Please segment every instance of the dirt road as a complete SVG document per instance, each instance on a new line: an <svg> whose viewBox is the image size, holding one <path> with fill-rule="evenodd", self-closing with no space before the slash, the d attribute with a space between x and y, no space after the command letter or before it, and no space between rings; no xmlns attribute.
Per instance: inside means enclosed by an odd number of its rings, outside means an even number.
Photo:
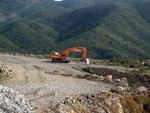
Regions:
<svg viewBox="0 0 150 113"><path fill-rule="evenodd" d="M55 63L49 62L51 61L47 59L27 58L29 57L20 56L6 55L0 54L0 60L2 60L7 66L8 67L13 70L14 74L14 77L5 82L3 85L10 87L15 90L25 95L26 98L31 102L33 106L39 107L47 105L53 105L61 101L66 97L70 96L74 96L80 94L84 94L99 93L104 90L106 91L110 89L111 89L112 85L102 82L96 82L88 80L69 77L65 77L58 75L49 74L45 73L45 71L49 71L60 70L67 73L76 74L85 74L85 72L75 69L75 67L84 66L85 64L78 63L74 62L69 64L59 63Z"/></svg>

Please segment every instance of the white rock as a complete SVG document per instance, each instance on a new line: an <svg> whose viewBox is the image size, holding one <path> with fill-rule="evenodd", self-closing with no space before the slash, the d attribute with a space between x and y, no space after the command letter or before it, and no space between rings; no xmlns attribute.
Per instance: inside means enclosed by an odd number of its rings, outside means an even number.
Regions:
<svg viewBox="0 0 150 113"><path fill-rule="evenodd" d="M120 82L120 79L115 79L115 82Z"/></svg>
<svg viewBox="0 0 150 113"><path fill-rule="evenodd" d="M115 91L119 93L124 91L124 88L121 86L119 86L115 88Z"/></svg>
<svg viewBox="0 0 150 113"><path fill-rule="evenodd" d="M147 88L143 86L139 87L137 89L138 92L147 92Z"/></svg>
<svg viewBox="0 0 150 113"><path fill-rule="evenodd" d="M33 108L32 108L28 102L28 101L25 100L24 96L19 94L19 92L16 92L10 88L2 86L1 84L0 86L0 113L2 112L3 113L30 113L35 112Z"/></svg>

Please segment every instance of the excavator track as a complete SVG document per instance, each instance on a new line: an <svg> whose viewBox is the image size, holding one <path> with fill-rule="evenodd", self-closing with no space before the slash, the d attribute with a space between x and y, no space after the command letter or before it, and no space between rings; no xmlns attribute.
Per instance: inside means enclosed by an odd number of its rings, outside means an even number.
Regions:
<svg viewBox="0 0 150 113"><path fill-rule="evenodd" d="M52 62L56 62L63 63L70 63L72 61L69 59L52 59Z"/></svg>

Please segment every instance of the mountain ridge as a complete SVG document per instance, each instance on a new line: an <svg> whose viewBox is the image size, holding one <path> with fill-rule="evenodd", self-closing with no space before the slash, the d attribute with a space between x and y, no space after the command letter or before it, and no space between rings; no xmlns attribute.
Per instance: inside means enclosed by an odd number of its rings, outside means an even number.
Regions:
<svg viewBox="0 0 150 113"><path fill-rule="evenodd" d="M114 56L120 59L137 58L142 58L149 59L150 51L149 43L150 41L150 32L149 30L150 26L148 16L150 9L146 4L150 4L148 0L139 1L141 0L132 1L134 0L123 0L119 1L115 0L110 2L109 2L98 5L80 9L76 10L70 10L59 7L51 9L49 8L41 10L18 20L12 22L8 22L8 25L4 24L0 26L0 37L6 38L8 40L16 47L21 48L17 52L21 50L22 52L38 54L47 54L52 51L61 51L74 46L85 46L87 49L87 57L106 59L114 58ZM16 25L8 29L13 22ZM5 29L5 33L1 32ZM8 50L3 47L3 50ZM144 11L146 13L141 13ZM47 13L50 11L50 14ZM34 41L34 43L31 42Z"/></svg>

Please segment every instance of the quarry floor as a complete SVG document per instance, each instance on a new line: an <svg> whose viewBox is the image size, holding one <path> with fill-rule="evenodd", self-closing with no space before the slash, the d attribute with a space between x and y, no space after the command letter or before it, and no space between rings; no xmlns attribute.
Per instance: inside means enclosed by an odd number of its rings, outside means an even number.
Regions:
<svg viewBox="0 0 150 113"><path fill-rule="evenodd" d="M26 99L27 99L31 102L33 106L39 108L47 106L53 106L65 99L65 97L78 95L83 94L92 94L99 93L102 91L106 91L110 90L113 86L112 84L103 82L91 81L89 80L70 77L64 77L60 75L50 74L45 72L52 72L55 70L59 70L69 74L85 74L87 73L79 69L82 67L86 67L88 66L84 63L79 62L63 63L54 63L49 59L44 59L32 58L21 56L17 56L2 54L0 54L0 60L2 60L4 64L5 64L12 70L14 74L12 78L8 79L7 81L2 84L5 86L10 87L15 90L22 94L24 94ZM107 68L113 68L119 70L125 70L125 68L121 67L115 67L107 66ZM102 67L106 68L105 66L100 66L98 67ZM91 66L95 66L96 68L96 65L88 65Z"/></svg>

